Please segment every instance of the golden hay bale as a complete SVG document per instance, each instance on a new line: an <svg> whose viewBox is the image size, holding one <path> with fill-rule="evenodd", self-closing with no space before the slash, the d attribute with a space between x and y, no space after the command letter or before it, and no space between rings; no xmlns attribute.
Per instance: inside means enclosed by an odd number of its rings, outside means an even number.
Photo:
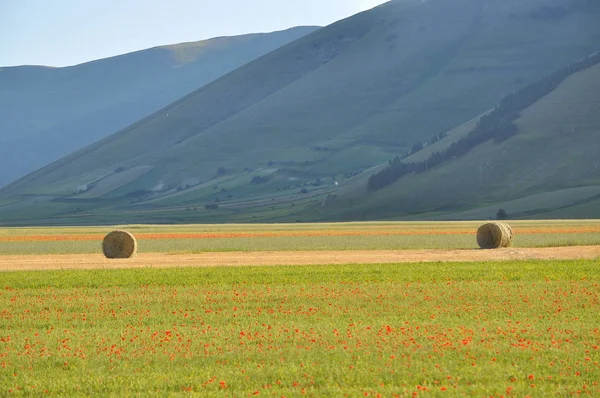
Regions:
<svg viewBox="0 0 600 398"><path fill-rule="evenodd" d="M105 257L112 259L118 259L131 258L137 251L137 242L135 238L130 232L117 230L107 234L103 241L102 247Z"/></svg>
<svg viewBox="0 0 600 398"><path fill-rule="evenodd" d="M514 236L514 233L512 229L508 224L501 222L492 222L482 225L477 232L477 242L482 249L493 249L511 247Z"/></svg>

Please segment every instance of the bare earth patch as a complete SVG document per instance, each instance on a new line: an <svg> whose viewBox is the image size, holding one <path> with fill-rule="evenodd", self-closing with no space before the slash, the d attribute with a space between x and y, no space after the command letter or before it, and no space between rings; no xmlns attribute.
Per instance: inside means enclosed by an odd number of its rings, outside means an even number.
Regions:
<svg viewBox="0 0 600 398"><path fill-rule="evenodd" d="M145 253L131 259L121 260L108 260L100 254L94 255L85 254L69 255L16 255L0 256L0 271L54 270L65 269L109 269L132 268L169 268L192 267L305 265L322 264L365 264L388 263L429 262L476 262L514 260L600 259L600 246L573 246L568 247L534 248L512 248L493 250L386 250L364 251L309 251L275 252L211 252L196 254Z"/></svg>

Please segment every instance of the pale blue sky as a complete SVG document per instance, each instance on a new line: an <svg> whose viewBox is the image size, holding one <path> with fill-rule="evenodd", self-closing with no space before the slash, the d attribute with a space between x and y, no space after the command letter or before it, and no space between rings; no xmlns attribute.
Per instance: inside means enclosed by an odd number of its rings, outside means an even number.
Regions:
<svg viewBox="0 0 600 398"><path fill-rule="evenodd" d="M299 25L325 25L381 4L385 0L0 0L0 66L7 66L28 64L56 66L66 66L164 44L192 41L221 36L280 30Z"/></svg>

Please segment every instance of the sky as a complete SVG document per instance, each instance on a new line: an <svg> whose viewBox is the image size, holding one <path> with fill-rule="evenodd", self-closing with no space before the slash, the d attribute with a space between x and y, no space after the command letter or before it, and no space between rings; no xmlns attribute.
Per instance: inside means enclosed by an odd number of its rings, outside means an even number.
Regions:
<svg viewBox="0 0 600 398"><path fill-rule="evenodd" d="M318 25L323 26L384 3L386 0L0 0L0 66L31 65L68 66L160 45L207 39L214 37L281 30L300 25Z"/></svg>

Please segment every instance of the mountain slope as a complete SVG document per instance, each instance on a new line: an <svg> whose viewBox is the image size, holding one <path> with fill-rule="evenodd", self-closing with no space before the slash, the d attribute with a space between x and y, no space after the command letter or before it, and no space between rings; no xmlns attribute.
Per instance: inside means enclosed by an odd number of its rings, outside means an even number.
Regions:
<svg viewBox="0 0 600 398"><path fill-rule="evenodd" d="M302 212L305 205L311 208L336 188L334 184L410 149L414 145L462 124L494 107L503 97L536 80L597 50L600 39L600 4L586 0L546 0L487 2L476 0L429 0L425 2L397 0L317 31L232 72L140 122L32 174L0 190L0 200L22 202L5 209L27 209L29 199L50 203L38 216L65 217L76 207L92 214L119 214L124 219L168 222L194 219L250 221L255 219L287 220ZM202 207L216 201L223 212L176 213L187 208ZM273 210L247 217L262 206ZM340 216L354 217L357 213L351 211Z"/></svg>
<svg viewBox="0 0 600 398"><path fill-rule="evenodd" d="M0 176L0 186L104 137L152 113L238 67L313 31L316 27L300 27L285 31L266 34L253 34L159 47L66 68L56 68L31 66L0 68Z"/></svg>
<svg viewBox="0 0 600 398"><path fill-rule="evenodd" d="M499 209L504 209L512 218L549 217L600 217L600 154L598 140L600 128L600 62L569 77L553 91L525 109L516 121L519 131L516 135L500 143L490 140L476 147L464 156L442 164L423 173L406 175L387 187L373 192L366 192L366 180L354 187L356 191L347 188L348 194L339 196L324 213L341 218L390 218L430 217L440 219L482 219L494 217Z"/></svg>

